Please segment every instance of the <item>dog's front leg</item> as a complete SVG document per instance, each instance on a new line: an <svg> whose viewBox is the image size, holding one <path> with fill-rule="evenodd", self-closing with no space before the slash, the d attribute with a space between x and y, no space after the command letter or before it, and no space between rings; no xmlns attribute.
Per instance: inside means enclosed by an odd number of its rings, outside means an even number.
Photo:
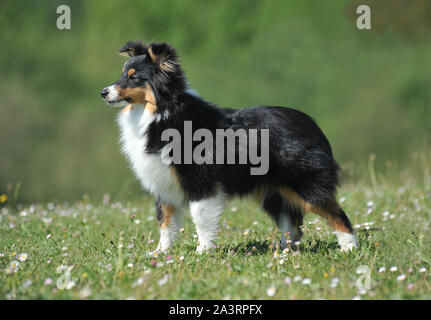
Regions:
<svg viewBox="0 0 431 320"><path fill-rule="evenodd" d="M177 208L160 200L161 199L156 199L156 203L157 219L159 223L160 227L160 238L159 243L156 250L159 252L167 252L177 237L179 230L181 222L182 214L181 209L177 209Z"/></svg>
<svg viewBox="0 0 431 320"><path fill-rule="evenodd" d="M196 226L199 243L196 252L201 253L215 247L214 243L218 230L218 223L221 215L224 209L225 196L222 192L218 192L216 195L202 200L189 202L192 219Z"/></svg>

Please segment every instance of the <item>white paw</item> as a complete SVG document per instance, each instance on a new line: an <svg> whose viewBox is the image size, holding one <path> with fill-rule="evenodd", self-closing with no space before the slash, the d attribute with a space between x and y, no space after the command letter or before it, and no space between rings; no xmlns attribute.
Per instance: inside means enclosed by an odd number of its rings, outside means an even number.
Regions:
<svg viewBox="0 0 431 320"><path fill-rule="evenodd" d="M342 245L340 250L343 252L351 251L358 248L358 245L355 243L350 243L348 244Z"/></svg>
<svg viewBox="0 0 431 320"><path fill-rule="evenodd" d="M199 243L198 248L197 246L196 252L200 254L208 252L216 247L215 246L212 242L208 242L206 243Z"/></svg>
<svg viewBox="0 0 431 320"><path fill-rule="evenodd" d="M341 248L341 251L345 252L347 251L351 251L354 249L358 248L358 244L357 241L356 236L357 235L348 233L340 232L336 232L338 240L338 242Z"/></svg>
<svg viewBox="0 0 431 320"><path fill-rule="evenodd" d="M165 244L159 243L157 247L153 253L162 254L163 254L167 253L170 247L170 246Z"/></svg>

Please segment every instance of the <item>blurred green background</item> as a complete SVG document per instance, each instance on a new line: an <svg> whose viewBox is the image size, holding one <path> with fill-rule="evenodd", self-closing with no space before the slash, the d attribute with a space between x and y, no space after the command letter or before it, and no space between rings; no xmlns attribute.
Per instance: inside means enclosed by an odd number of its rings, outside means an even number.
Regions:
<svg viewBox="0 0 431 320"><path fill-rule="evenodd" d="M129 40L168 41L177 48L191 86L206 99L221 106L238 108L260 104L291 106L308 113L316 119L331 142L336 158L344 168L343 179L355 181L361 174L367 176L366 167L370 154L376 154L376 170L395 174L407 168L421 175L430 158L420 156L429 150L431 118L431 0L403 1L399 0L375 1L258 1L254 0L112 1L67 1L0 1L0 192L10 193L20 185L19 201L75 200L86 194L100 199L104 193L111 193L114 199L127 199L140 196L141 190L119 150L115 111L101 102L100 90L117 79L124 61L116 52ZM359 31L356 27L356 7L360 4L369 4L372 15L372 30ZM71 7L72 30L58 30L56 9L62 3Z"/></svg>

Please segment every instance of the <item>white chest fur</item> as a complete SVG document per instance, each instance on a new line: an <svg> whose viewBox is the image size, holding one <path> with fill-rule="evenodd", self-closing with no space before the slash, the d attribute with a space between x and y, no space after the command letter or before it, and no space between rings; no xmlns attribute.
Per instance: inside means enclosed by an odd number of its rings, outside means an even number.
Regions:
<svg viewBox="0 0 431 320"><path fill-rule="evenodd" d="M146 131L151 123L156 120L156 116L146 109L141 105L135 105L134 107L124 112L120 112L118 118L118 122L121 132L120 141L122 145L122 151L126 156L130 162L133 170L136 175L145 189L154 195L159 197L164 201L179 208L184 204L184 196L168 165L162 162L160 154L150 154L145 152L145 148L147 141Z"/></svg>

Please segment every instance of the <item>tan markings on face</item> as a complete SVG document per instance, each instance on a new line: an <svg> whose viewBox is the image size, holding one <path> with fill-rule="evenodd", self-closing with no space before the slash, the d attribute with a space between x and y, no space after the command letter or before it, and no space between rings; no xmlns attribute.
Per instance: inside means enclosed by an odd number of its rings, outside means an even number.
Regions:
<svg viewBox="0 0 431 320"><path fill-rule="evenodd" d="M330 200L328 208L322 208L309 203L300 197L297 193L292 190L288 188L283 188L279 191L287 198L291 204L295 205L300 208L305 212L313 212L327 219L328 222L335 230L348 233L351 233L342 220L337 214L341 210L335 200Z"/></svg>
<svg viewBox="0 0 431 320"><path fill-rule="evenodd" d="M167 204L163 203L161 206L162 218L161 224L161 228L165 228L169 226L171 222L171 218L173 214L174 214L176 210L174 206Z"/></svg>
<svg viewBox="0 0 431 320"><path fill-rule="evenodd" d="M153 91L148 83L144 87L124 88L124 89L117 85L115 88L118 92L119 96L123 99L130 99L132 104L144 104L146 109L148 109L153 114L156 112L157 108L156 100Z"/></svg>
<svg viewBox="0 0 431 320"><path fill-rule="evenodd" d="M149 114L153 114L155 113L157 109L156 105L155 105L151 103L146 103L145 108L147 110L151 113Z"/></svg>
<svg viewBox="0 0 431 320"><path fill-rule="evenodd" d="M148 102L153 104L156 105L156 101L155 96L153 91L148 83L146 83L145 88L147 92L147 100Z"/></svg>
<svg viewBox="0 0 431 320"><path fill-rule="evenodd" d="M130 76L136 72L137 71L133 68L130 68L128 71L128 76Z"/></svg>

